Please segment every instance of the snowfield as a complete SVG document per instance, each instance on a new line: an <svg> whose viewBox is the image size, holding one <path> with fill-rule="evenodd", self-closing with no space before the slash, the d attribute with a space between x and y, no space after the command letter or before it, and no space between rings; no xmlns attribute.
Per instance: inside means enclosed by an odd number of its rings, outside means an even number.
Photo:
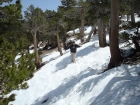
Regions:
<svg viewBox="0 0 140 105"><path fill-rule="evenodd" d="M9 105L13 104L14 105L140 105L140 64L131 66L126 65L122 65L118 67L112 69L101 74L97 74L107 67L110 59L110 52L109 47L101 48L99 46L98 38L96 35L90 42L85 44L81 47L77 49L77 54L76 63L71 63L71 58L69 50L63 51L64 55L60 57L59 51L55 52L42 56L43 62L48 61L50 62L48 63L35 73L33 78L27 81L29 88L25 90L15 90L9 94L16 93L15 101L9 103ZM88 34L92 27L86 27L85 33ZM68 33L73 34L73 31L69 31ZM75 32L79 32L77 28ZM79 41L75 42L79 44ZM140 18L135 18L138 20ZM107 38L108 41L108 35Z"/></svg>
<svg viewBox="0 0 140 105"><path fill-rule="evenodd" d="M102 74L96 74L106 67L108 63L110 58L110 54L109 47L99 48L98 38L97 36L90 42L85 44L77 50L77 54L76 63L71 63L71 57L69 51L62 51L66 54L60 57L58 52L54 52L50 54L43 57L43 61L45 61L56 58L56 59L51 61L40 69L39 71L35 73L33 78L27 81L29 85L29 88L25 90L16 90L11 93L16 93L16 100L8 104L19 105L140 105L140 76L138 75L140 72L140 65L133 66L121 65L121 66L108 71Z"/></svg>

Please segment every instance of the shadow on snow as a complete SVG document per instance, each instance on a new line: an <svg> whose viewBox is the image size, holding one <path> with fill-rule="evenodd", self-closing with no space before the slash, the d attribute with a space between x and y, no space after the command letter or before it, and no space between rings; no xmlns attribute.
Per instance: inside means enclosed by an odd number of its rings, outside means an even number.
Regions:
<svg viewBox="0 0 140 105"><path fill-rule="evenodd" d="M45 105L51 104L56 102L61 99L68 98L72 95L79 93L80 97L80 98L84 97L86 93L93 91L95 86L96 86L104 79L111 74L114 73L114 70L120 71L115 68L115 69L110 71L106 71L105 73L98 75L96 75L96 74L98 70L95 70L91 68L88 68L78 74L77 76L71 76L70 78L66 78L63 80L63 84L60 85L55 89L47 93L42 97L38 98L32 105L40 105L44 102ZM139 89L140 85L140 78L137 76L131 76L131 78L128 76L122 76L120 77L115 77L108 82L102 91L99 91L99 95L96 96L95 97L93 92L93 97L90 97L92 98L88 100L87 99L88 103L87 105L135 105L140 102L139 97L140 99L140 93ZM81 82L84 79L91 76L93 77L87 81L83 82L81 85L76 88L78 90L74 90L74 87ZM133 69L137 69L135 68L130 68ZM135 95L135 99L134 97Z"/></svg>
<svg viewBox="0 0 140 105"><path fill-rule="evenodd" d="M87 68L87 69L81 72L76 76L72 76L69 78L65 78L62 84L55 89L51 91L42 97L38 98L32 105L39 105L43 103L46 105L53 103L54 103L59 100L64 98L68 97L69 93L70 95L73 90L73 87L77 84L82 80L85 78L90 77L88 76L92 76L96 74L96 71L91 68ZM94 84L97 84L99 80L100 81L102 79L103 79L103 77L101 78L99 75L96 79L96 81L89 81L91 83L87 83L93 85L93 83L91 82L94 82ZM79 91L79 89L75 92L82 91L82 93L84 93L86 88L88 87L83 87L85 88L81 88Z"/></svg>
<svg viewBox="0 0 140 105"><path fill-rule="evenodd" d="M140 103L140 93L139 89L140 85L140 78L137 76L124 76L122 77L115 77L109 81L109 82L105 87L101 93L96 97L92 97L89 101L90 104L88 105L137 105L135 104ZM137 69L137 67L135 68L130 68L133 69Z"/></svg>

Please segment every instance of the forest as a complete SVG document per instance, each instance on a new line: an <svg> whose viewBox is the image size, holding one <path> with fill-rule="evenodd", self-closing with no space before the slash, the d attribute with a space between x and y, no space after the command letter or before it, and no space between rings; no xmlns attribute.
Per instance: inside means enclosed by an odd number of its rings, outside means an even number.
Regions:
<svg viewBox="0 0 140 105"><path fill-rule="evenodd" d="M57 11L52 10L48 10L44 11L39 7L35 7L31 4L22 15L22 5L20 0L16 0L15 4L9 4L12 0L2 0L0 3L0 91L0 105L7 105L11 101L15 100L15 95L13 94L7 97L4 97L14 90L27 89L28 85L26 81L30 79L34 76L34 72L38 71L40 68L46 64L46 62L43 62L40 56L45 51L49 51L54 49L59 51L60 55L61 56L65 55L62 50L65 50L69 43L68 40L71 37L75 37L80 40L80 44L83 45L89 42L96 34L99 38L99 45L102 49L109 45L111 55L110 60L107 66L102 73L107 71L124 63L129 65L130 63L128 63L131 59L131 64L136 63L136 64L140 64L140 21L135 21L135 16L136 14L140 20L140 0L61 0L61 6L58 7ZM125 47L126 46L135 46L130 48L131 52L126 55L126 50L118 46L122 43L126 43ZM85 38L86 34L84 33L85 29L84 26L93 26L87 38ZM126 31L120 32L122 30L129 30L134 33L127 33ZM109 44L106 40L106 35L109 34ZM75 30L77 28L81 31L76 34ZM16 61L15 60L17 55L21 57ZM69 30L73 30L72 34L68 34ZM30 53L30 49L34 49L34 53ZM8 5L3 6L3 3L7 3ZM127 17L127 20L123 20L124 17Z"/></svg>

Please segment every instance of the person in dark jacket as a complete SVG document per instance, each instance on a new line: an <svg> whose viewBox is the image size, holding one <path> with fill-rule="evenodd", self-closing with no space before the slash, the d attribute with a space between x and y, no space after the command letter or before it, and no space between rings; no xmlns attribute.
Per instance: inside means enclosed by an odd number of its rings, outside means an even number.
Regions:
<svg viewBox="0 0 140 105"><path fill-rule="evenodd" d="M78 48L82 46L75 44L75 41L72 41L72 44L68 46L68 49L70 49L72 60L73 64L75 61L77 49Z"/></svg>

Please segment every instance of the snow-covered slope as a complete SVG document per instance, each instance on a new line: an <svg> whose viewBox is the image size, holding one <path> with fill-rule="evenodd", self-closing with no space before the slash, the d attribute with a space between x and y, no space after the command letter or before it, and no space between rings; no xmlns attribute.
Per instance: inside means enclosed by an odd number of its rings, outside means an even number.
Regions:
<svg viewBox="0 0 140 105"><path fill-rule="evenodd" d="M102 74L96 74L102 71L102 69L106 68L110 58L110 54L109 47L101 48L99 46L97 35L91 42L85 44L79 48L77 54L76 63L71 63L71 59L70 55L69 50L63 51L64 55L62 56L59 55L59 52L55 52L42 56L43 61L50 61L49 63L42 67L39 71L35 73L33 78L27 81L29 85L29 88L25 90L16 90L11 93L16 93L16 100L8 104L19 105L140 105L140 64L133 66L122 65L116 68L110 70ZM88 34L92 27L86 27L85 33L86 31ZM79 43L79 41L76 42Z"/></svg>
<svg viewBox="0 0 140 105"><path fill-rule="evenodd" d="M99 48L98 40L98 37L95 37L92 41L84 45L80 48L78 50L77 54L76 63L71 63L71 59L69 51L66 52L63 56L59 57L58 58L59 54L58 52L54 52L50 55L44 56L43 60L46 61L47 59L50 60L51 58L58 57L57 59L50 62L44 66L37 72L35 73L33 78L28 81L27 81L29 85L29 88L25 90L16 90L11 93L16 93L16 100L10 103L9 105L11 104L16 105L140 105L140 77L138 76L138 72L140 72L140 65L132 66L121 65L121 66L108 71L102 74L97 74L97 72L99 72L104 68L105 68L108 63L110 58L108 57L110 56L109 47L103 48ZM127 70L130 70L130 75L129 73Z"/></svg>
<svg viewBox="0 0 140 105"><path fill-rule="evenodd" d="M81 33L80 32L79 28L75 28L77 29L69 31L68 30L67 35L71 36L72 34L73 36L75 31L75 34ZM91 26L85 26L84 28L84 32L86 35L88 31L89 33L91 29ZM74 31L74 32L73 33L73 31Z"/></svg>

